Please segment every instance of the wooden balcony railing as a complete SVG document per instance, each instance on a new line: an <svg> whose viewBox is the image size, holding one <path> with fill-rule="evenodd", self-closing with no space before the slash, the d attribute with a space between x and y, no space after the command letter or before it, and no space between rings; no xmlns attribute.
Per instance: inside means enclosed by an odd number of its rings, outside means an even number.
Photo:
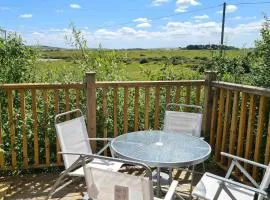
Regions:
<svg viewBox="0 0 270 200"><path fill-rule="evenodd" d="M57 153L60 149L54 127L54 116L59 113L80 107L87 116L87 124L90 137L114 137L132 131L150 129L162 129L165 105L170 102L202 105L204 109L203 131L206 139L212 146L214 159L221 167L226 168L231 161L220 156L220 150L267 164L270 158L270 142L269 101L270 93L269 89L246 86L216 81L216 74L212 72L207 72L205 80L183 81L151 81L135 82L131 81L117 82L98 82L95 78L95 73L86 73L85 83L65 84L8 84L0 85L0 144L4 149L4 153L0 151L0 169L21 169L46 167L62 165L61 157ZM247 170L252 171L254 178L259 177L261 172L256 168L245 166ZM91 143L93 149L99 148L96 143Z"/></svg>

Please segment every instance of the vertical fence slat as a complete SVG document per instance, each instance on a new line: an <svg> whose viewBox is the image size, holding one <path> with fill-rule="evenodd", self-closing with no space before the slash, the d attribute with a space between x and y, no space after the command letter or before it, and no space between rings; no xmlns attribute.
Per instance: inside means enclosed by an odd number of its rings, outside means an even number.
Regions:
<svg viewBox="0 0 270 200"><path fill-rule="evenodd" d="M246 140L245 157L246 159L250 159L252 150L253 139L254 127L255 114L256 108L255 94L251 94L250 98L249 113L248 121L247 136ZM248 166L245 162L244 165L245 169L248 169Z"/></svg>
<svg viewBox="0 0 270 200"><path fill-rule="evenodd" d="M128 87L125 87L124 90L124 109L123 107L124 115L124 133L127 133L128 131L128 98L129 94Z"/></svg>
<svg viewBox="0 0 270 200"><path fill-rule="evenodd" d="M186 92L185 103L188 105L190 105L191 89L191 86L186 86ZM186 107L185 111L189 111L191 109L187 108Z"/></svg>
<svg viewBox="0 0 270 200"><path fill-rule="evenodd" d="M0 98L0 148L3 148L3 141L2 126L2 116L1 118L2 114L2 110L1 101L1 95ZM5 162L4 158L4 154L1 150L0 153L0 168L4 168Z"/></svg>
<svg viewBox="0 0 270 200"><path fill-rule="evenodd" d="M45 157L46 167L49 167L50 165L50 143L47 129L48 119L48 92L49 91L45 90L44 89L43 94L44 109L43 116L43 125L42 125L44 133L45 139Z"/></svg>
<svg viewBox="0 0 270 200"><path fill-rule="evenodd" d="M139 87L135 87L135 92L134 107L134 130L137 131L138 131L139 123Z"/></svg>
<svg viewBox="0 0 270 200"><path fill-rule="evenodd" d="M171 99L170 97L170 93L171 89L170 86L166 86L165 88L166 92L166 105L170 103Z"/></svg>
<svg viewBox="0 0 270 200"><path fill-rule="evenodd" d="M28 153L27 142L26 127L26 123L25 106L25 90L20 90L20 108L22 124L22 130L21 128L22 134L22 140L23 156L23 164L24 168L28 168Z"/></svg>
<svg viewBox="0 0 270 200"><path fill-rule="evenodd" d="M259 162L260 154L261 145L263 132L265 119L266 103L267 98L264 96L260 96L260 103L259 110L258 123L257 128L256 141L255 145L254 160L255 162ZM253 178L257 179L257 167L253 167L253 171L252 174Z"/></svg>
<svg viewBox="0 0 270 200"><path fill-rule="evenodd" d="M103 95L102 100L103 98L102 102L102 106L104 121L106 123L102 123L104 124L103 133L103 137L106 138L108 137L107 122L108 115L107 108L107 88L104 88L102 91L102 97ZM105 150L104 155L107 156L107 152L108 154L107 150ZM104 147L107 143L107 141L104 141Z"/></svg>
<svg viewBox="0 0 270 200"><path fill-rule="evenodd" d="M144 123L145 121L144 128L145 130L149 129L149 87L145 87L145 103L144 118Z"/></svg>
<svg viewBox="0 0 270 200"><path fill-rule="evenodd" d="M220 155L221 146L222 136L222 132L223 116L224 111L225 95L225 90L223 89L222 88L220 92L219 105L218 120L217 129L216 144L215 153L215 157L216 161L219 161Z"/></svg>
<svg viewBox="0 0 270 200"><path fill-rule="evenodd" d="M195 104L198 106L200 106L200 102L201 90L201 86L196 86L196 95ZM196 112L199 112L199 109L196 108Z"/></svg>
<svg viewBox="0 0 270 200"><path fill-rule="evenodd" d="M158 85L155 89L155 104L154 119L154 129L157 129L155 130L159 129L159 114L160 110L159 105L160 107L159 103L160 89L160 88Z"/></svg>
<svg viewBox="0 0 270 200"><path fill-rule="evenodd" d="M58 89L54 89L54 108L56 116L58 113L59 115L59 93ZM61 165L61 155L57 152L60 152L61 151L60 146L59 140L58 139L57 134L55 135L56 139L56 153L57 165Z"/></svg>
<svg viewBox="0 0 270 200"><path fill-rule="evenodd" d="M218 97L219 89L215 89L217 90L214 93L213 100L213 104L211 116L211 120L210 137L210 146L211 144L212 148L214 148L214 144L216 131L217 123L216 124L217 120L217 111ZM207 120L209 120L208 118Z"/></svg>
<svg viewBox="0 0 270 200"><path fill-rule="evenodd" d="M226 146L227 144L228 133L229 127L229 118L231 114L231 94L232 94L230 90L227 90L226 97L226 105L225 109L224 124L223 131L222 144L221 151L226 152L227 152ZM225 162L225 158L223 155L221 158L221 162L223 163Z"/></svg>
<svg viewBox="0 0 270 200"><path fill-rule="evenodd" d="M266 166L267 165L269 164L270 150L270 115L269 117L268 124L268 128L267 139L265 153L265 158L264 162Z"/></svg>
<svg viewBox="0 0 270 200"><path fill-rule="evenodd" d="M234 154L235 150L236 133L237 129L238 116L238 112L239 96L239 92L235 91L234 94L233 102L232 115L230 131L229 146L229 152L230 154ZM230 163L231 162L228 162L228 166Z"/></svg>
<svg viewBox="0 0 270 200"><path fill-rule="evenodd" d="M39 165L39 153L38 148L39 150L38 139L38 126L37 111L36 94L36 90L34 89L31 90L32 100L32 112L33 126L34 142L34 161L35 167L38 167Z"/></svg>
<svg viewBox="0 0 270 200"><path fill-rule="evenodd" d="M17 164L17 161L15 147L15 127L14 123L13 108L13 103L12 90L8 90L7 95L8 93L8 111L9 127L10 139L11 151L12 165L13 169L16 168Z"/></svg>
<svg viewBox="0 0 270 200"><path fill-rule="evenodd" d="M116 87L114 88L113 103L113 125L114 133L114 137L117 137L118 135L117 119L117 110L118 94L118 88Z"/></svg>
<svg viewBox="0 0 270 200"><path fill-rule="evenodd" d="M240 117L239 128L238 138L237 147L237 156L238 156L242 157L243 151L244 135L244 134L246 131L246 120L247 104L247 94L243 92L242 94L241 105Z"/></svg>

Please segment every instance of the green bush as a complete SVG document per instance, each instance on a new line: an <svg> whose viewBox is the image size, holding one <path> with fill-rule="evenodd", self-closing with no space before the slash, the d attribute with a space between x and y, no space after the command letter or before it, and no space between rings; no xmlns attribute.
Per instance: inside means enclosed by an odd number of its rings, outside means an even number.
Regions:
<svg viewBox="0 0 270 200"><path fill-rule="evenodd" d="M15 34L10 34L6 40L0 38L0 83L10 83L31 82L35 75L32 69L36 63L39 57L39 53L38 53L37 49L30 47L24 45L21 37Z"/></svg>

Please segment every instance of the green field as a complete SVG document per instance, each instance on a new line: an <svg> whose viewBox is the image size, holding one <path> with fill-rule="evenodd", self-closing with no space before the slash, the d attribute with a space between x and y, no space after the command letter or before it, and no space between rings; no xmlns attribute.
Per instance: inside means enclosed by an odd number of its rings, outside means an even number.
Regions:
<svg viewBox="0 0 270 200"><path fill-rule="evenodd" d="M184 79L197 79L202 78L203 74L198 72L199 67L210 60L213 55L218 55L219 51L201 50L186 50L168 49L170 50L162 49L153 49L149 50L116 50L117 57L121 60L125 67L122 73L127 80L149 80L151 79L147 73L152 74L158 74L162 68L170 67L170 70L175 73L180 75ZM78 69L78 64L74 62L74 58L81 56L80 52L75 50L43 50L41 53L42 60L39 61L36 71L37 71L37 81L41 81L50 80L50 76L58 76L53 78L56 81L60 81L66 71L72 72L73 70L76 77L72 80L79 80L83 77L78 77L82 74L76 72ZM248 51L240 50L229 50L224 53L229 57L235 57L246 54ZM49 60L51 59L58 59L56 60Z"/></svg>

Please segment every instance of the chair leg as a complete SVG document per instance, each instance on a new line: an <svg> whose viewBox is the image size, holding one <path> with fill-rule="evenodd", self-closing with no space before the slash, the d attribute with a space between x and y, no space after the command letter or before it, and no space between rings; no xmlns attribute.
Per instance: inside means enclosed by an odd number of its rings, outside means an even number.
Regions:
<svg viewBox="0 0 270 200"><path fill-rule="evenodd" d="M173 179L172 176L173 169L171 168L169 168L169 184L171 184Z"/></svg>
<svg viewBox="0 0 270 200"><path fill-rule="evenodd" d="M190 190L190 199L192 199L192 194L191 196L192 192L193 180L194 176L193 178L194 174L195 166L194 164L192 167L191 175L191 179Z"/></svg>
<svg viewBox="0 0 270 200"><path fill-rule="evenodd" d="M203 167L203 172L204 174L206 170L205 169L205 163L204 162L202 163Z"/></svg>

